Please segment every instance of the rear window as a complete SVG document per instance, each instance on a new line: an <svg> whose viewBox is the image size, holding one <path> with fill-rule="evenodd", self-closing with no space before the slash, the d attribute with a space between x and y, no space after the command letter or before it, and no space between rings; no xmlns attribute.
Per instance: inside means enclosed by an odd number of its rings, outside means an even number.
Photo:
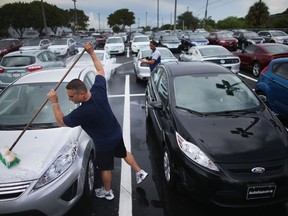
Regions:
<svg viewBox="0 0 288 216"><path fill-rule="evenodd" d="M11 57L5 57L2 59L1 66L8 67L18 67L27 66L35 63L35 57L29 56L15 56Z"/></svg>

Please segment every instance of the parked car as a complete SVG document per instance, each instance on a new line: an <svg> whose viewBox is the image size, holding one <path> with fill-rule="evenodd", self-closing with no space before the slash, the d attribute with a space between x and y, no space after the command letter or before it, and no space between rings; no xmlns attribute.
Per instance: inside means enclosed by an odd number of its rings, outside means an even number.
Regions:
<svg viewBox="0 0 288 216"><path fill-rule="evenodd" d="M196 46L192 47L187 51L189 52L182 52L179 57L179 61L184 61L188 62L195 61L207 61L222 65L223 66L229 69L234 73L238 73L240 69L240 59L239 57L234 55L228 50L222 46L218 45L211 45L207 46Z"/></svg>
<svg viewBox="0 0 288 216"><path fill-rule="evenodd" d="M77 53L82 51L84 49L84 45L83 44L87 42L92 42L92 43L94 47L95 50L97 47L97 42L95 38L93 37L81 37L83 38L79 38L76 42L75 48L77 49Z"/></svg>
<svg viewBox="0 0 288 216"><path fill-rule="evenodd" d="M252 70L253 76L258 77L262 69L263 69L269 64L272 59L287 57L288 57L288 46L282 44L270 43L265 43L263 44L254 44L247 46L244 50L240 51L233 52L233 54L239 57L241 61L240 68L247 70Z"/></svg>
<svg viewBox="0 0 288 216"><path fill-rule="evenodd" d="M48 50L54 53L59 56L64 57L68 57L72 55L77 53L76 45L76 41L72 38L58 38L54 40L53 40L51 45L48 48Z"/></svg>
<svg viewBox="0 0 288 216"><path fill-rule="evenodd" d="M111 36L106 39L106 42L104 46L104 50L105 50L110 54L122 54L122 56L125 52L125 46L123 40L123 38L118 36Z"/></svg>
<svg viewBox="0 0 288 216"><path fill-rule="evenodd" d="M150 70L149 65L138 60L144 58L146 59L150 57L151 53L152 52L150 48L148 49L142 49L138 52L137 56L133 58L133 66L135 74L136 82L139 82L143 80L148 80L148 77L149 79L151 73ZM164 47L157 47L161 55L161 62L177 62L178 60L168 48Z"/></svg>
<svg viewBox="0 0 288 216"><path fill-rule="evenodd" d="M211 32L207 38L209 42L209 45L220 45L231 51L236 51L238 47L238 40L232 36L232 33L227 31L214 31L216 32Z"/></svg>
<svg viewBox="0 0 288 216"><path fill-rule="evenodd" d="M181 48L181 42L176 35L161 35L161 37L159 39L158 46L166 47L167 48L174 53L179 53Z"/></svg>
<svg viewBox="0 0 288 216"><path fill-rule="evenodd" d="M5 55L8 53L19 50L19 49L22 45L21 41L19 39L11 38L7 38L9 39L4 39L0 40L0 59Z"/></svg>
<svg viewBox="0 0 288 216"><path fill-rule="evenodd" d="M279 43L283 44L288 45L288 36L285 32L277 30L262 30L264 31L259 31L258 34L260 36L264 39L266 43Z"/></svg>
<svg viewBox="0 0 288 216"><path fill-rule="evenodd" d="M266 97L266 103L270 109L282 117L288 120L288 58L279 58L271 61L268 66L263 69L259 78L256 83L255 90L256 94L262 95Z"/></svg>
<svg viewBox="0 0 288 216"><path fill-rule="evenodd" d="M150 40L148 36L144 35L140 35L133 37L133 39L131 41L131 49L132 53L138 53L140 49L145 49L149 48Z"/></svg>
<svg viewBox="0 0 288 216"><path fill-rule="evenodd" d="M23 40L22 41L22 45L19 49L20 51L29 50L35 50L46 49L50 46L52 42L48 39L36 38L27 38Z"/></svg>
<svg viewBox="0 0 288 216"><path fill-rule="evenodd" d="M80 126L72 128L66 127L59 127L55 120L51 103L47 103L40 112L12 151L20 158L20 163L9 169L0 163L0 183L1 187L0 194L0 215L18 214L31 215L49 215L60 216L65 214L69 210L84 196L85 200L90 198L94 194L95 168L94 162L95 154L95 148L92 140L83 130ZM22 77L6 88L0 95L0 129L1 139L0 148L2 149L4 145L11 145L33 116L47 98L47 94L62 78L68 69L59 69L57 70L50 70L32 73ZM85 69L81 68L74 68L68 75L58 89L59 102L64 114L71 112L77 105L71 102L67 96L65 87L70 80L78 78L84 81L89 89L94 82L95 72L91 69Z"/></svg>
<svg viewBox="0 0 288 216"><path fill-rule="evenodd" d="M95 38L97 43L97 47L104 47L106 41L106 37L105 37L99 33L93 33L91 36Z"/></svg>
<svg viewBox="0 0 288 216"><path fill-rule="evenodd" d="M16 79L23 75L27 73L38 71L47 68L65 67L66 66L65 62L53 53L47 50L27 50L25 51L16 51L9 53L3 57L0 63L0 91L2 90Z"/></svg>
<svg viewBox="0 0 288 216"><path fill-rule="evenodd" d="M239 31L235 31L233 35L238 41L238 46L242 48L240 49L245 49L248 45L255 44L260 44L264 43L264 39L257 34L256 32L252 31L241 30Z"/></svg>
<svg viewBox="0 0 288 216"><path fill-rule="evenodd" d="M116 72L116 68L121 65L116 63L116 58L111 56L111 55L104 50L94 50L94 51L101 62L104 68L105 72L105 76L106 80L109 80L112 74ZM84 67L90 65L90 66L94 66L94 64L92 60L90 55L86 52L84 52L84 53L78 61L76 65L73 67ZM79 57L80 53L79 53L75 55L68 58L67 57L66 63L69 68Z"/></svg>
<svg viewBox="0 0 288 216"><path fill-rule="evenodd" d="M208 45L209 41L202 35L197 33L185 32L183 32L180 39L181 43L180 49L182 50L186 50L186 51L190 49L191 47L195 46L199 46Z"/></svg>
<svg viewBox="0 0 288 216"><path fill-rule="evenodd" d="M163 166L160 171L164 177L164 182L168 187L180 189L197 201L228 207L244 207L265 206L270 204L283 203L288 200L287 187L288 173L284 171L287 164L288 134L282 123L258 97L255 93L238 75L219 65L208 62L169 62L157 66L147 82L145 109L147 126L147 131L153 131L155 138L151 144L156 148L157 155L151 155L151 157L157 158Z"/></svg>

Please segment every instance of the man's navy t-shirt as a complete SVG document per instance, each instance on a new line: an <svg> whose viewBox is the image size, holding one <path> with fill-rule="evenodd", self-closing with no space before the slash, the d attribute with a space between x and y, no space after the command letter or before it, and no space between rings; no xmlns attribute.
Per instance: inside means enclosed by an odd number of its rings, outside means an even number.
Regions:
<svg viewBox="0 0 288 216"><path fill-rule="evenodd" d="M108 101L106 85L106 80L102 75L97 75L93 86L90 91L92 95L88 101L84 102L77 108L63 118L65 125L70 127L81 126L86 133L93 139L97 151L109 151L113 150L116 145L122 140L122 130L112 110Z"/></svg>

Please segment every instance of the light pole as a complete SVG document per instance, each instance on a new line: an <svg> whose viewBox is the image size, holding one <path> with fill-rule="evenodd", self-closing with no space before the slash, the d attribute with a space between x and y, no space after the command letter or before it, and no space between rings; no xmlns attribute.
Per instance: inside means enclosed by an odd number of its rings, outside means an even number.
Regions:
<svg viewBox="0 0 288 216"><path fill-rule="evenodd" d="M77 0L72 0L74 3L74 30L76 33L77 21L77 17L76 4Z"/></svg>
<svg viewBox="0 0 288 216"><path fill-rule="evenodd" d="M41 0L41 4L42 12L43 20L45 32L45 37L48 37L48 33L47 28L46 19L44 7L43 0Z"/></svg>
<svg viewBox="0 0 288 216"><path fill-rule="evenodd" d="M176 19L177 5L177 0L175 0L175 4L174 17L174 33L176 33Z"/></svg>
<svg viewBox="0 0 288 216"><path fill-rule="evenodd" d="M157 0L157 29L159 29L159 0Z"/></svg>
<svg viewBox="0 0 288 216"><path fill-rule="evenodd" d="M98 17L99 27L99 31L100 33L100 28L101 30L100 25L100 13L98 13Z"/></svg>
<svg viewBox="0 0 288 216"><path fill-rule="evenodd" d="M146 28L147 26L147 11L146 13Z"/></svg>

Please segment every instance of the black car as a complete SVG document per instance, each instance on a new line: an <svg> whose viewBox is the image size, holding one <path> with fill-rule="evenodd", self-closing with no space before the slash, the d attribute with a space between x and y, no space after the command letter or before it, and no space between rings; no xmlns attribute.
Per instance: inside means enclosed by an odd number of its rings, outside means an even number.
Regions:
<svg viewBox="0 0 288 216"><path fill-rule="evenodd" d="M163 47L164 47L168 48L171 52L178 53L180 52L180 47L181 43L177 36L175 35L161 35L159 39L158 46Z"/></svg>
<svg viewBox="0 0 288 216"><path fill-rule="evenodd" d="M266 205L284 202L288 200L288 172L287 168L288 162L288 138L287 131L279 120L254 92L238 75L219 65L208 62L171 62L159 64L152 73L148 82L146 92L145 110L147 126L147 131L154 131L156 136L152 144L160 155L161 172L168 187L175 187L183 189L195 199L221 206L232 207L246 207Z"/></svg>
<svg viewBox="0 0 288 216"><path fill-rule="evenodd" d="M238 41L238 46L242 48L244 50L246 46L250 45L251 44L259 44L264 43L264 39L257 34L256 32L252 31L248 31L244 30L246 31L236 31L233 33L233 37L235 37Z"/></svg>

